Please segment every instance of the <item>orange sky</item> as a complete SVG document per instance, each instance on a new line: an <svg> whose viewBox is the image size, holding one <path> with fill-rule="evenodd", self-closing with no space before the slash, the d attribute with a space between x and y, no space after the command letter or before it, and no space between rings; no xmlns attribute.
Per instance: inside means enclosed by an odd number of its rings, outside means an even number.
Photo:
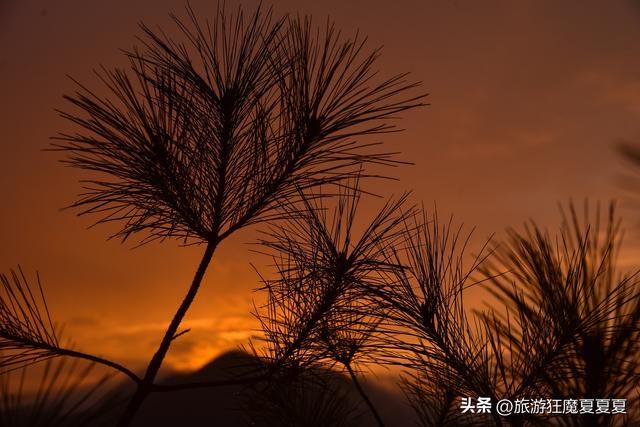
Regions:
<svg viewBox="0 0 640 427"><path fill-rule="evenodd" d="M371 47L385 45L378 67L387 75L410 70L414 79L421 80L431 106L407 113L400 124L406 132L387 136L384 142L417 165L392 171L401 181L380 185L378 193L387 194L413 189L417 199L478 228L477 239L532 218L552 226L557 218L557 202L569 199L609 200L622 194L618 187L622 163L612 147L616 139L640 140L640 3L628 1L362 1L278 1L276 11L311 13L320 22L329 14L346 33L358 29L369 36ZM61 96L74 88L65 73L91 85L96 82L90 71L99 64L124 65L118 49L132 46L139 21L167 26L167 11L182 12L183 2L114 0L109 2L0 0L0 125L2 130L0 158L0 270L5 271L20 264L29 275L40 271L54 314L81 349L94 352L137 366L151 355L191 278L202 248L182 248L174 243L152 244L132 250L133 243L104 240L111 230L103 226L86 230L92 219L76 217L74 212L58 210L74 200L82 173L57 164L59 155L40 151L49 144L48 137L70 128L52 109L65 106ZM249 265L265 261L247 251L256 231L251 229L226 240L215 258L185 325L193 330L174 345L167 362L178 368L196 367L221 350L245 341L255 324L248 314L258 278ZM631 261L640 241L639 233L634 228L627 235ZM195 11L213 11L214 2L191 0ZM631 228L638 224L634 211L623 206L622 212Z"/></svg>

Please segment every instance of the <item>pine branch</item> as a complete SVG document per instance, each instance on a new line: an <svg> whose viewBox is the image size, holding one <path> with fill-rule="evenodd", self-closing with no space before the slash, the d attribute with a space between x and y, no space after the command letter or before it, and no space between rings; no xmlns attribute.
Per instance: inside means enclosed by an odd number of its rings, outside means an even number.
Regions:
<svg viewBox="0 0 640 427"><path fill-rule="evenodd" d="M22 269L18 267L18 271L12 270L9 275L0 274L0 282L2 286L0 294L0 370L5 372L23 368L29 365L59 357L69 357L83 359L104 365L119 371L127 376L135 382L141 381L137 375L125 367L106 359L67 348L62 346L49 312L39 275L37 275L37 289L30 285Z"/></svg>

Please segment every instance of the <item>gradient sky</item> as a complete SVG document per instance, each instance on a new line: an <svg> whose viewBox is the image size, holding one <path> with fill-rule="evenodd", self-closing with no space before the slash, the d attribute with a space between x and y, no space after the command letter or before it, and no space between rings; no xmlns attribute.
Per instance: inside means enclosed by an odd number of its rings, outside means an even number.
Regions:
<svg viewBox="0 0 640 427"><path fill-rule="evenodd" d="M310 13L320 23L330 16L347 35L358 29L369 37L371 48L385 45L378 67L384 75L410 71L429 94L429 107L407 113L399 124L407 131L385 137L386 143L416 165L392 171L399 181L378 186L381 195L413 189L415 198L476 228L477 240L532 218L551 227L558 219L557 203L573 199L609 200L623 195L618 182L624 163L614 150L615 140L640 140L640 3L633 1L366 1L277 1L276 12ZM83 173L59 165L59 154L40 151L50 143L48 137L71 128L53 110L66 107L61 95L74 89L65 73L91 86L98 86L91 70L100 65L125 65L119 50L134 45L138 21L169 27L168 11L182 13L184 2L158 1L0 0L0 148L0 269L4 272L19 265L32 277L39 271L54 315L80 348L138 366L151 355L186 289L203 248L183 248L172 242L132 249L134 244L105 239L114 230L104 226L88 229L92 220L59 209L72 202L80 189L77 181ZM214 259L201 292L184 325L193 329L173 346L167 362L178 369L195 368L223 350L245 341L256 324L248 314L258 278L248 262L260 265L265 259L249 254L247 244L255 238L255 230L247 230L226 241ZM632 264L639 246L638 215L623 203L621 213L628 219L627 250L621 261ZM192 7L203 15L215 10L215 2L192 0Z"/></svg>

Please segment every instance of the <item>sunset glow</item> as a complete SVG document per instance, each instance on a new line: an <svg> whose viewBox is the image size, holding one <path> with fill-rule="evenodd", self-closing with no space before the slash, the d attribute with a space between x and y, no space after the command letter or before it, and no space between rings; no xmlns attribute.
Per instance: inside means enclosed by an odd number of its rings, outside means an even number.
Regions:
<svg viewBox="0 0 640 427"><path fill-rule="evenodd" d="M477 251L489 236L503 237L507 226L519 228L530 219L550 228L559 223L558 203L617 200L627 230L619 267L637 266L640 252L637 199L621 185L627 165L615 148L620 140L640 142L640 8L637 2L556 1L414 1L357 3L340 1L283 1L275 2L274 11L311 14L319 24L329 15L345 34L364 33L369 48L385 45L377 66L385 76L410 71L410 79L420 81L429 106L404 112L394 124L405 131L368 137L370 142L384 141L383 151L399 152L398 159L415 164L371 171L390 175L398 180L367 181L364 189L386 196L412 190L412 200L469 229L475 228L469 252ZM66 74L92 87L100 87L92 70L101 66L126 66L126 59L118 49L131 49L140 33L137 22L169 28L168 12L183 13L182 1L97 2L32 0L0 3L0 61L2 142L0 174L0 257L3 272L20 265L30 278L39 272L53 318L64 327L64 334L77 348L119 361L139 373L145 368L187 289L206 245L184 246L170 239L137 247L138 235L123 242L108 238L119 229L113 224L94 226L92 216L76 217L80 210L66 209L81 191L78 181L89 176L59 163L64 155L46 150L55 134L76 131L53 110L69 107L61 97L77 90ZM205 276L201 288L179 331L191 330L175 339L162 372L192 372L229 350L254 343L260 349L259 323L252 313L266 301L259 279L273 274L272 261L254 244L264 228L252 225L222 242ZM193 9L212 14L215 7L209 1L191 0ZM384 200L364 200L362 210L372 214ZM484 301L473 300L469 305L482 308ZM253 8L258 2L246 1L243 6Z"/></svg>

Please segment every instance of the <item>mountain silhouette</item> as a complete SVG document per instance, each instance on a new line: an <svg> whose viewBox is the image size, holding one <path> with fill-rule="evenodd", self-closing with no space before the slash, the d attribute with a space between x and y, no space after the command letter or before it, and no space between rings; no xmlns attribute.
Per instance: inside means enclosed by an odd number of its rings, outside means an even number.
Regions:
<svg viewBox="0 0 640 427"><path fill-rule="evenodd" d="M278 383L266 382L251 386L241 385L201 388L177 391L152 393L141 408L134 421L134 427L199 426L233 427L242 426L346 426L363 427L377 425L348 377L327 369L314 369L291 380ZM264 365L260 359L242 351L230 351L219 356L197 371L189 373L173 373L159 383L169 385L173 384L227 380L247 374ZM414 424L414 415L402 394L391 390L370 380L363 380L362 384L388 426L404 426ZM123 385L114 394L125 396L131 392L131 387ZM114 408L108 412L119 415L121 408Z"/></svg>

